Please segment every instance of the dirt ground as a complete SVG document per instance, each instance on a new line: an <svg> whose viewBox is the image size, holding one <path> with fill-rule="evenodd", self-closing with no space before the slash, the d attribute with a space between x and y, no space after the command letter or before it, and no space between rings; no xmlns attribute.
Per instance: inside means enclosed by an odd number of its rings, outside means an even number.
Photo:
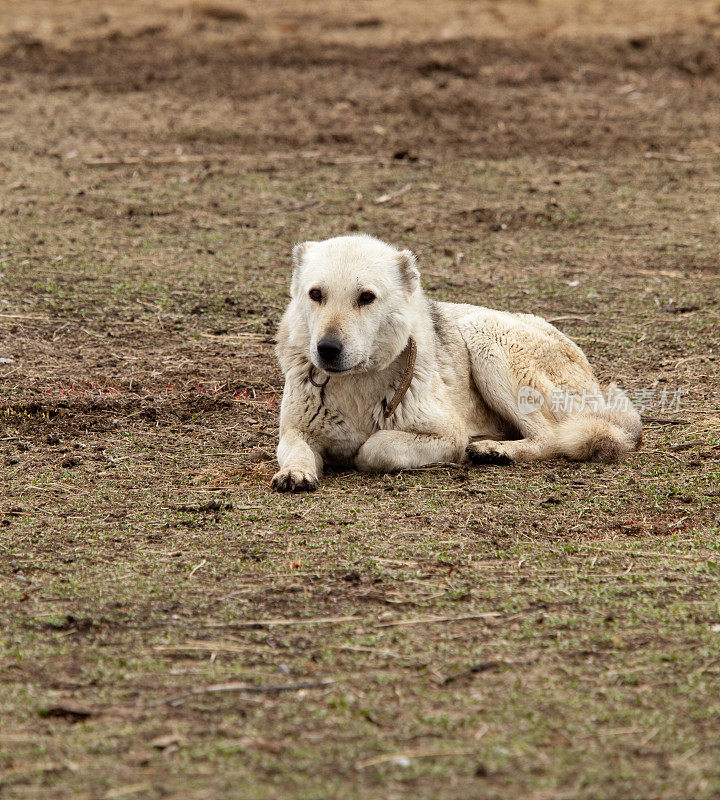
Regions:
<svg viewBox="0 0 720 800"><path fill-rule="evenodd" d="M720 796L720 307L720 5L716 2L609 2L533 0L306 2L26 2L0 4L0 795L9 798L358 799L712 799ZM646 427L644 447L621 465L553 463L511 467L436 467L393 476L331 473L313 496L270 494L282 382L273 354L273 336L286 299L293 242L364 230L417 252L425 287L432 296L542 314L580 343L604 380L618 380L641 407Z"/></svg>

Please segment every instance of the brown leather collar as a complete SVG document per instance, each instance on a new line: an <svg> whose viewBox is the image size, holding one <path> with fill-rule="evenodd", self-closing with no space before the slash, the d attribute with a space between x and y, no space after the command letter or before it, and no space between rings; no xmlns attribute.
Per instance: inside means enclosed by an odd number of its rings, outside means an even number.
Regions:
<svg viewBox="0 0 720 800"><path fill-rule="evenodd" d="M407 348L408 354L406 367L402 376L402 379L393 396L389 404L384 404L383 414L386 419L394 414L410 386L414 375L414 369L417 353L417 346L415 340L411 337L409 337Z"/></svg>
<svg viewBox="0 0 720 800"><path fill-rule="evenodd" d="M406 349L408 353L406 366L402 376L402 379L389 403L383 399L383 414L386 419L390 417L394 414L408 390L411 384L414 374L414 369L417 353L417 346L415 340L410 336ZM327 385L331 377L329 374L323 383L319 383L314 380L314 372L315 368L312 364L308 376L310 383L314 386L323 390Z"/></svg>

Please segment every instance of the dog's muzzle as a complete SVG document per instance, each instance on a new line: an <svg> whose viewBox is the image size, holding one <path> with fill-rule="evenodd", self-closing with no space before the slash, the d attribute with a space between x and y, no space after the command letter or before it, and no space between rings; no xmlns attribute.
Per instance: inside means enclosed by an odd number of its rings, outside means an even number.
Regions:
<svg viewBox="0 0 720 800"><path fill-rule="evenodd" d="M343 345L339 340L329 337L323 337L318 342L316 347L319 364L322 368L327 368L331 370L341 370L341 360L343 349Z"/></svg>

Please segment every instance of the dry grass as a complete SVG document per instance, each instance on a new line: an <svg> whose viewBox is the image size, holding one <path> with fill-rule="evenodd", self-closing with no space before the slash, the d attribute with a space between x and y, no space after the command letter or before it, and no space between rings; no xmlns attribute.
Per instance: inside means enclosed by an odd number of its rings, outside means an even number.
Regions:
<svg viewBox="0 0 720 800"><path fill-rule="evenodd" d="M718 748L720 389L718 354L718 74L711 35L689 26L629 42L650 18L641 3L622 37L598 39L589 4L572 5L590 37L426 41L429 22L367 3L367 17L382 15L345 38L317 17L285 30L289 9L268 5L266 38L252 9L248 21L207 16L190 41L175 40L172 28L109 38L103 26L150 23L117 6L79 43L85 4L37 35L43 42L9 38L0 68L3 249L0 253L0 455L3 459L0 537L0 787L7 798L317 798L713 798L720 789ZM316 495L292 498L269 493L281 383L271 341L286 298L289 248L294 241L365 229L418 252L426 288L435 297L537 312L553 319L584 347L604 378L617 380L646 402L646 447L620 466L553 464L478 470L444 466L374 479L351 472L330 474ZM508 34L520 6L534 25L554 5L483 4L507 16ZM299 40L292 49L277 44L280 29Z"/></svg>

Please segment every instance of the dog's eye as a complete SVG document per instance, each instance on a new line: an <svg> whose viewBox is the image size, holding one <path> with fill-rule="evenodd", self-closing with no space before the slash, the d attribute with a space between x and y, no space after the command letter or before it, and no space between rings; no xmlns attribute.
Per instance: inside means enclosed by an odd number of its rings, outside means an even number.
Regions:
<svg viewBox="0 0 720 800"><path fill-rule="evenodd" d="M322 302L322 293L320 289L314 288L309 291L309 296L313 301L318 302Z"/></svg>
<svg viewBox="0 0 720 800"><path fill-rule="evenodd" d="M359 295L358 300L358 305L362 306L367 305L373 302L376 298L375 293L368 291L364 291Z"/></svg>

